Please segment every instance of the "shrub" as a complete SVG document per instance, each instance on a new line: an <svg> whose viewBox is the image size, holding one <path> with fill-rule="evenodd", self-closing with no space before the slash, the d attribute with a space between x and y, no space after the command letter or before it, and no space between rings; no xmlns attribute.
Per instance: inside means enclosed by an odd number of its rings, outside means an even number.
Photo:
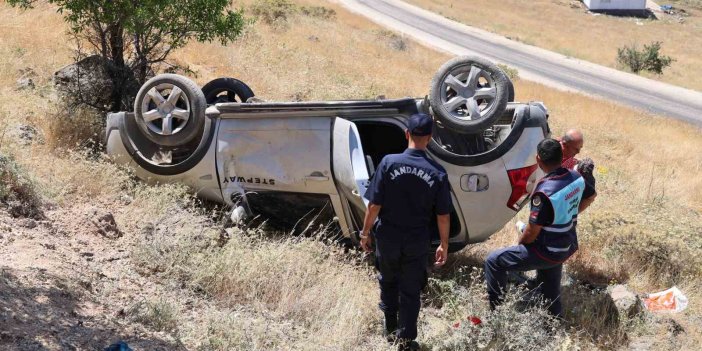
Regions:
<svg viewBox="0 0 702 351"><path fill-rule="evenodd" d="M700 275L702 261L692 248L682 240L677 240L671 237L663 238L654 234L641 235L635 232L631 232L614 238L607 249L611 254L626 258L622 264L629 271L648 274L651 280L665 286L680 284L692 277L696 277Z"/></svg>
<svg viewBox="0 0 702 351"><path fill-rule="evenodd" d="M498 64L497 66L504 71L507 76L510 80L515 80L519 79L519 73L518 69L509 66L504 64Z"/></svg>
<svg viewBox="0 0 702 351"><path fill-rule="evenodd" d="M409 47L409 45L404 36L405 35L399 35L392 31L388 30L381 30L377 32L377 35L386 41L388 46L393 50L402 51L406 51Z"/></svg>
<svg viewBox="0 0 702 351"><path fill-rule="evenodd" d="M43 217L43 213L41 209L41 199L36 189L36 185L27 172L18 165L13 158L0 154L0 205L7 207L10 214L16 217L24 217L39 218Z"/></svg>
<svg viewBox="0 0 702 351"><path fill-rule="evenodd" d="M286 0L264 0L257 2L251 6L251 11L253 15L265 23L271 25L289 21L293 17L299 14L304 16L327 20L335 19L336 11L322 6L298 6L293 2Z"/></svg>
<svg viewBox="0 0 702 351"><path fill-rule="evenodd" d="M295 334L299 334L295 324L280 322L271 316L261 316L242 308L227 312L209 311L205 315L207 319L200 328L198 335L201 339L197 348L200 351L258 350L280 350L295 349L292 345ZM315 349L308 345L308 349Z"/></svg>
<svg viewBox="0 0 702 351"><path fill-rule="evenodd" d="M568 325L575 327L586 334L593 342L606 349L624 345L627 341L627 331L630 330L632 320L628 320L628 315L620 314L615 303L604 289L594 289L580 285L574 284L563 288L561 295L564 308L564 317Z"/></svg>
<svg viewBox="0 0 702 351"><path fill-rule="evenodd" d="M635 44L631 46L625 46L618 49L617 58L617 62L621 65L628 68L633 72L638 74L640 72L644 70L658 74L662 74L663 69L671 65L674 61L671 57L660 54L661 42L654 42L649 45L644 45L643 49L639 50L638 46Z"/></svg>
<svg viewBox="0 0 702 351"><path fill-rule="evenodd" d="M265 1L260 1L251 6L251 10L252 14L265 23L270 25L279 22L288 20L297 13L298 9L295 4L287 0L263 0Z"/></svg>
<svg viewBox="0 0 702 351"><path fill-rule="evenodd" d="M39 125L44 132L47 145L52 149L67 148L86 149L92 151L97 151L104 142L105 115L96 109L81 105L72 105L64 101L57 104L57 111L41 118L39 121Z"/></svg>
<svg viewBox="0 0 702 351"><path fill-rule="evenodd" d="M300 8L300 12L304 15L310 17L318 18L328 20L334 19L336 15L335 10L327 8L323 6L304 6Z"/></svg>
<svg viewBox="0 0 702 351"><path fill-rule="evenodd" d="M178 307L174 304L165 299L160 299L158 300L137 302L130 308L129 313L134 321L149 326L158 331L175 333L178 328L180 317L180 312Z"/></svg>
<svg viewBox="0 0 702 351"><path fill-rule="evenodd" d="M450 296L451 303L443 307L463 313L459 322L447 327L443 332L430 338L434 346L432 350L439 351L499 350L546 350L559 349L565 338L565 333L559 322L551 316L540 302L532 303L525 305L525 291L518 289L511 289L507 295L503 304L493 311L488 311L485 294L485 283L479 277L479 270L475 270L471 276L472 282L466 285L458 284L459 289L454 290L452 295L444 291L444 296ZM466 317L477 316L482 322L476 325ZM456 315L451 311L446 311L450 319ZM443 284L442 290L452 284ZM460 309L455 308L462 305Z"/></svg>

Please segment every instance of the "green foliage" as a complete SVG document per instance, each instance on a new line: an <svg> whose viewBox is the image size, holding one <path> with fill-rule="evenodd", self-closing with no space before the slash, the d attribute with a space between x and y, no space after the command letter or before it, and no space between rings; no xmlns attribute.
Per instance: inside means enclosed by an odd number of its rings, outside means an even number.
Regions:
<svg viewBox="0 0 702 351"><path fill-rule="evenodd" d="M506 294L504 303L495 310L491 312L485 302L487 300L484 280L479 269L475 268L471 271L459 270L453 278L442 280L436 279L430 280L428 293L444 303L441 308L444 317L453 322L441 332L429 337L434 351L512 350L554 350L565 346L565 334L558 320L548 314L542 301L536 297L529 297L523 289L513 288ZM480 321L479 325L472 322L470 317L477 317Z"/></svg>
<svg viewBox="0 0 702 351"><path fill-rule="evenodd" d="M515 80L519 79L519 73L518 69L509 66L504 64L498 64L497 66L504 71L507 76L510 80Z"/></svg>
<svg viewBox="0 0 702 351"><path fill-rule="evenodd" d="M298 10L296 5L288 0L262 0L264 1L259 1L252 5L251 10L252 14L265 23L270 24L281 21L286 21L294 15Z"/></svg>
<svg viewBox="0 0 702 351"><path fill-rule="evenodd" d="M251 6L251 13L266 24L274 24L288 21L294 16L299 14L304 16L328 20L335 19L336 13L333 9L329 9L323 6L302 6L298 7L295 3L287 0L264 0L257 2Z"/></svg>
<svg viewBox="0 0 702 351"><path fill-rule="evenodd" d="M10 214L16 217L20 216L25 217L40 218L44 215L41 209L41 200L39 195L36 190L36 184L29 176L12 158L0 154L0 206L7 207Z"/></svg>
<svg viewBox="0 0 702 351"><path fill-rule="evenodd" d="M301 6L300 11L304 16L330 20L328 19L333 19L337 16L335 10L327 8L323 6Z"/></svg>
<svg viewBox="0 0 702 351"><path fill-rule="evenodd" d="M648 45L644 45L643 49L639 50L638 46L635 44L631 46L625 46L618 49L617 58L617 62L621 65L628 68L633 72L637 74L642 71L649 71L660 75L666 67L670 66L674 59L668 56L663 55L660 53L661 47L661 42L654 42Z"/></svg>
<svg viewBox="0 0 702 351"><path fill-rule="evenodd" d="M209 41L218 39L225 43L229 42L239 34L243 25L242 13L226 9L231 1L225 0L187 0L181 1L151 0L49 0L47 1L58 6L58 12L62 13L74 32L89 30L93 25L120 25L126 33L136 36L135 40L148 39L140 45L145 48L156 43L154 39L163 40L162 44L172 48L182 47L188 40ZM26 9L31 7L37 0L8 0L9 4Z"/></svg>
<svg viewBox="0 0 702 351"><path fill-rule="evenodd" d="M134 72L139 83L143 83L155 70L155 66L164 62L172 51L182 47L191 40L204 41L218 40L223 44L230 42L240 34L245 23L241 12L229 10L230 0L186 0L180 1L158 0L46 0L58 7L58 11L69 24L73 35L80 45L89 48L92 54L97 54L110 61L120 70L130 70ZM7 0L10 5L27 9L32 7L36 0Z"/></svg>

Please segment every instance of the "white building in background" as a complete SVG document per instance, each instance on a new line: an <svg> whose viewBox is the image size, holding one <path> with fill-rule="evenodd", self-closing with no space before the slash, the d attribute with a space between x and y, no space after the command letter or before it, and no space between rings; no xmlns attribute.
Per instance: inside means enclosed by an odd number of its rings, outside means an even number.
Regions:
<svg viewBox="0 0 702 351"><path fill-rule="evenodd" d="M591 10L606 10L604 11L611 10L646 10L646 0L583 0L584 4Z"/></svg>

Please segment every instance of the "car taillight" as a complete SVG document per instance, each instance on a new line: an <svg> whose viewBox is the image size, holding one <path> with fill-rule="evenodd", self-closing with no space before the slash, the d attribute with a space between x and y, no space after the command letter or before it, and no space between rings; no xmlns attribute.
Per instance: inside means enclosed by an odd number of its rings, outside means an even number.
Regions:
<svg viewBox="0 0 702 351"><path fill-rule="evenodd" d="M510 170L507 171L512 189L511 195L508 201L507 206L517 212L522 206L528 194L527 189L527 183L529 178L536 169L537 165L533 165L528 167Z"/></svg>

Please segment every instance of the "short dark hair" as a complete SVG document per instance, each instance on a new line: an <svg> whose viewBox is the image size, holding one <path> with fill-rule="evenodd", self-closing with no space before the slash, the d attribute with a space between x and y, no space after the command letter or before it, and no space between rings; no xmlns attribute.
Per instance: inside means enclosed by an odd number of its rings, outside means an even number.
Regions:
<svg viewBox="0 0 702 351"><path fill-rule="evenodd" d="M547 166L551 167L558 166L562 163L562 159L563 155L561 145L556 139L547 138L538 143L537 152L542 162Z"/></svg>

